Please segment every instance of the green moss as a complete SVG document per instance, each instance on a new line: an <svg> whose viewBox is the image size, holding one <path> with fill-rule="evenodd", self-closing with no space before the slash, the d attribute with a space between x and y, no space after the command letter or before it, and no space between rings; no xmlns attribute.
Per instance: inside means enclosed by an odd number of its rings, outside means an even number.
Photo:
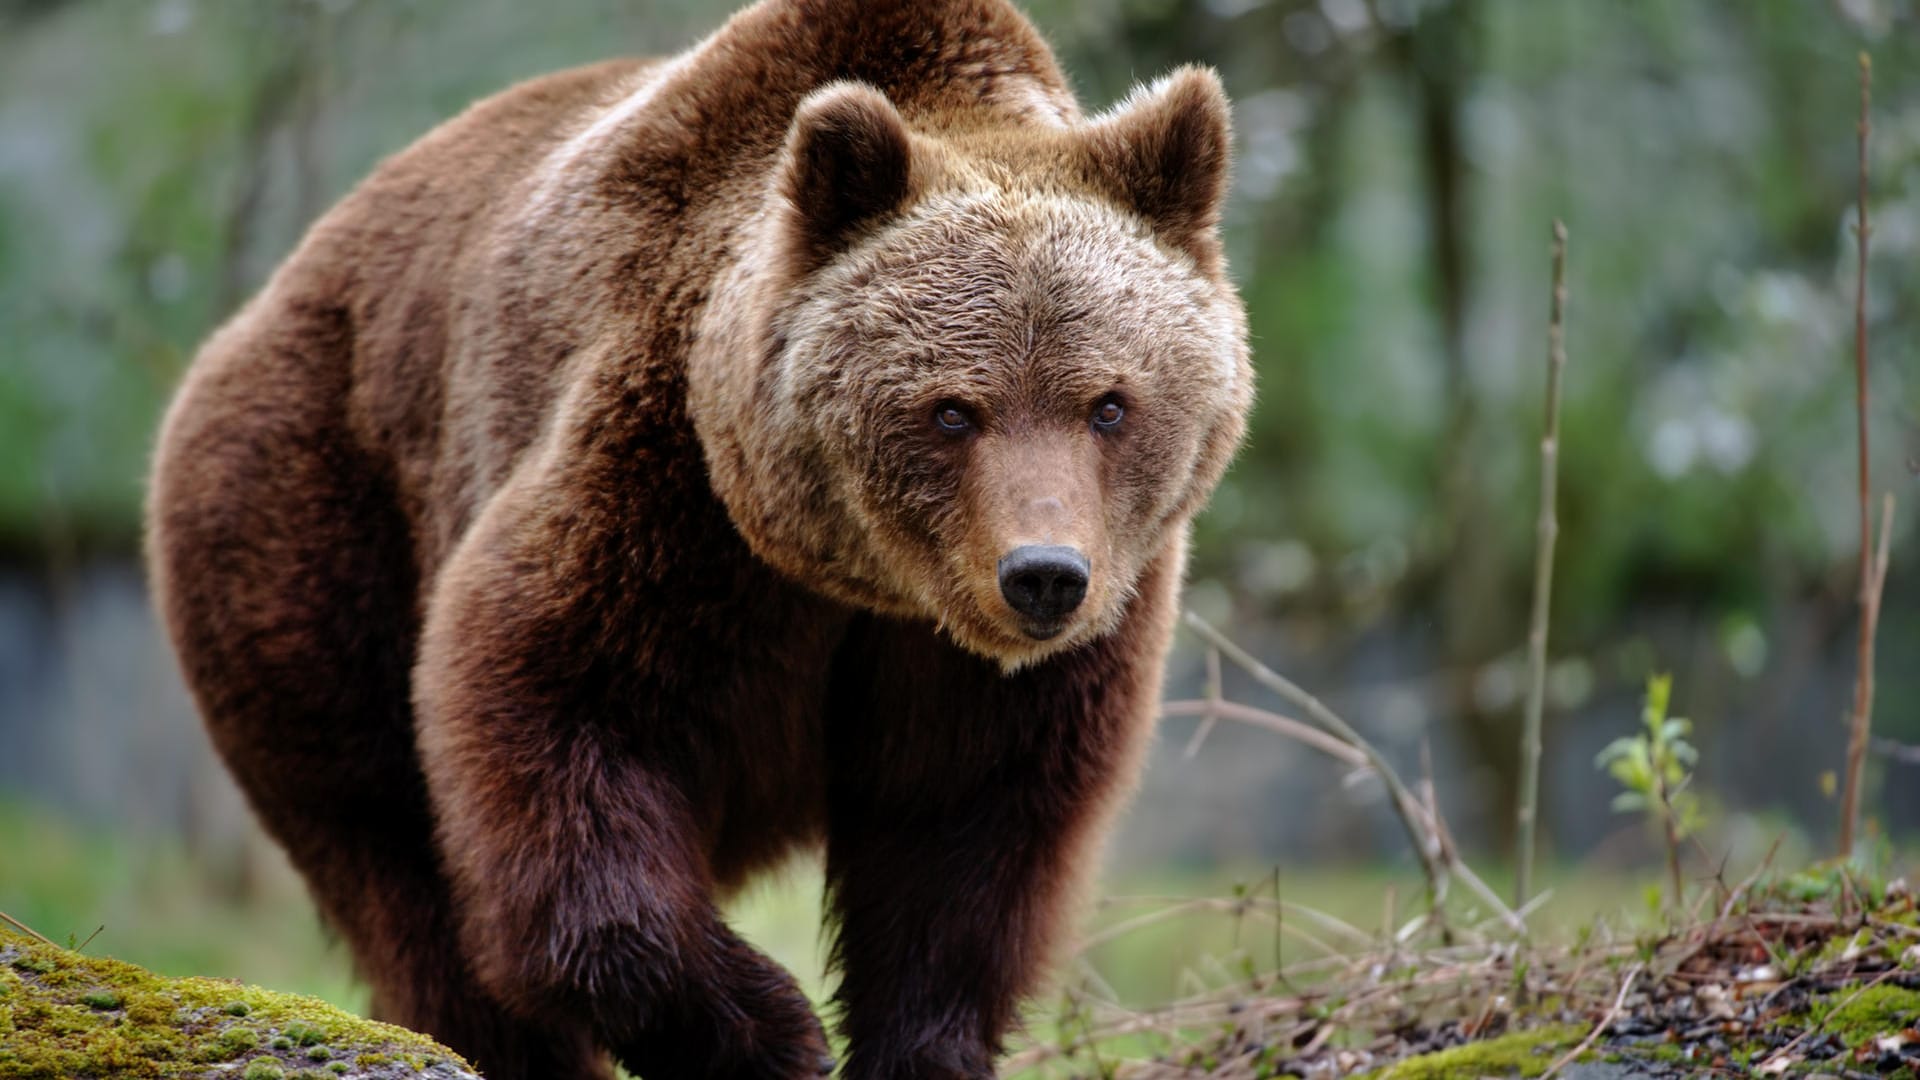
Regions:
<svg viewBox="0 0 1920 1080"><path fill-rule="evenodd" d="M327 1040L328 1030L318 1025L296 1020L284 1028L283 1034L297 1046L315 1046Z"/></svg>
<svg viewBox="0 0 1920 1080"><path fill-rule="evenodd" d="M1825 1030L1835 1034L1850 1050L1875 1038L1909 1027L1920 1013L1920 992L1889 985L1869 987L1865 991L1838 990L1811 1010L1811 1019Z"/></svg>
<svg viewBox="0 0 1920 1080"><path fill-rule="evenodd" d="M261 1041L259 1033L249 1028L236 1025L221 1031L215 1041L219 1049L223 1050L225 1058L232 1058L259 1047Z"/></svg>
<svg viewBox="0 0 1920 1080"><path fill-rule="evenodd" d="M235 1078L336 1077L352 1071L337 1059L324 1071L305 1067L329 1057L373 1059L389 1067L383 1076L405 1076L399 1068L433 1057L454 1063L462 1076L474 1077L462 1061L423 1035L355 1017L318 1001L213 979L160 977L135 966L47 945L0 926L0 1075L10 1080L66 1080L111 1077L133 1080L181 1080L206 1074L210 1065Z"/></svg>
<svg viewBox="0 0 1920 1080"><path fill-rule="evenodd" d="M1684 1048L1678 1045L1664 1042L1645 1042L1633 1045L1631 1053L1620 1056L1628 1060L1649 1061L1675 1065L1684 1065L1692 1063Z"/></svg>
<svg viewBox="0 0 1920 1080"><path fill-rule="evenodd" d="M1373 1080L1479 1080L1486 1077L1535 1077L1544 1072L1557 1056L1578 1043L1584 1033L1574 1026L1556 1025L1507 1035L1481 1042L1471 1043L1407 1059L1372 1074Z"/></svg>
<svg viewBox="0 0 1920 1080"><path fill-rule="evenodd" d="M37 973L37 982L42 986L55 989L72 989L85 984L86 980L71 971L56 967L54 970Z"/></svg>
<svg viewBox="0 0 1920 1080"><path fill-rule="evenodd" d="M129 1023L141 1027L174 1024L176 1016L180 1011L169 997L160 993L145 992L128 995L125 1004L125 1014Z"/></svg>

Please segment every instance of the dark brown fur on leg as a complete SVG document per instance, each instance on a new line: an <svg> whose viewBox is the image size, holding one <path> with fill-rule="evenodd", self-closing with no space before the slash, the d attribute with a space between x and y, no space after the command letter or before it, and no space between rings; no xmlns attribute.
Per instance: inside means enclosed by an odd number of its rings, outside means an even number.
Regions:
<svg viewBox="0 0 1920 1080"><path fill-rule="evenodd" d="M454 935L450 888L439 873L424 785L412 743L407 672L417 634L411 549L381 473L335 434L325 384L342 376L313 350L343 340L338 313L321 308L258 337L228 335L209 348L193 388L179 399L156 473L152 546L161 604L208 727L269 832L287 847L326 920L352 947L360 973L372 984L376 1016L435 1035L494 1077L606 1078L605 1058L578 1024L530 1025L479 995Z"/></svg>
<svg viewBox="0 0 1920 1080"><path fill-rule="evenodd" d="M557 1018L535 1023L511 1013L478 987L456 936L447 885L438 874L432 850L422 847L407 851L399 842L403 821L388 818L323 860L340 871L341 880L315 890L333 923L352 941L360 970L373 987L372 1015L377 1019L429 1033L465 1057L490 1080L554 1077L569 1080L609 1080L612 1074L606 1055L585 1023ZM308 856L309 866L323 862L322 857Z"/></svg>
<svg viewBox="0 0 1920 1080"><path fill-rule="evenodd" d="M1134 650L1157 654L1170 630L1177 556L1169 554L1149 573L1120 633L1007 677L927 628L874 619L847 643L832 740L832 799L828 867L834 911L849 1080L988 1078L1020 998L1033 988L1069 918L1100 827L1118 797L1132 782L1159 689L1153 670Z"/></svg>
<svg viewBox="0 0 1920 1080"><path fill-rule="evenodd" d="M648 1077L800 1077L820 1074L828 1054L818 1022L790 975L725 927L712 899L726 886L817 832L823 778L818 735L827 666L844 615L745 560L718 509L658 521L633 511L632 501L701 480L658 461L649 488L594 484L586 477L616 461L646 467L659 450L650 431L596 422L560 428L517 484L528 489L479 522L436 585L415 682L422 758L439 815L442 848L463 900L464 939L482 985L527 1017L582 1017L627 1066ZM623 589L605 591L595 565L623 565ZM657 529L702 537L684 550ZM636 565L633 551L655 553Z"/></svg>

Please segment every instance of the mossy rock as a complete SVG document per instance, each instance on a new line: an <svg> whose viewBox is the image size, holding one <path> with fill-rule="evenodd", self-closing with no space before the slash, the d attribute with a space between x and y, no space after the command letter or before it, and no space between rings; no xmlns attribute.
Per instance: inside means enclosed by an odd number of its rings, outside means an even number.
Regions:
<svg viewBox="0 0 1920 1080"><path fill-rule="evenodd" d="M317 1000L209 978L167 978L127 963L88 956L37 941L0 924L0 1080L198 1080L478 1080L477 1074L457 1055L423 1035L394 1026L361 1019Z"/></svg>
<svg viewBox="0 0 1920 1080"><path fill-rule="evenodd" d="M1580 1029L1566 1025L1551 1025L1419 1055L1403 1060L1371 1074L1369 1080L1482 1080L1489 1077L1538 1077L1565 1051L1579 1043L1584 1034Z"/></svg>

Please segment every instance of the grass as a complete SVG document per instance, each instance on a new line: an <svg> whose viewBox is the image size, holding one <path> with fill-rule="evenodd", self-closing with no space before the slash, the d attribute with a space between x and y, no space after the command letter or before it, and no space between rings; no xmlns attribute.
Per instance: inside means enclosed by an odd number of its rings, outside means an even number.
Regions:
<svg viewBox="0 0 1920 1080"><path fill-rule="evenodd" d="M1149 1061L1157 1055L1218 1055L1225 1076L1256 1058L1220 1040L1222 1031L1245 1032L1246 1018L1219 1011L1231 1000L1268 1001L1278 1010L1268 1025L1317 1024L1334 1032L1330 1048L1349 1044L1345 1017L1363 1004L1343 1001L1337 985L1357 956L1373 953L1424 906L1423 877L1410 860L1395 868L1381 865L1186 868L1163 867L1112 874L1084 922L1085 949L1062 965L1055 988L1034 1001L1025 1031L1013 1039L1009 1076L1078 1076L1116 1060ZM269 849L246 877L252 890L244 896L174 840L83 827L44 810L0 803L0 908L60 942L84 942L87 954L129 961L168 976L213 975L316 998L364 1015L368 993L353 980L345 949L329 941L292 871ZM1616 941L1653 940L1670 914L1647 889L1661 878L1655 866L1636 874L1612 866L1539 866L1537 884L1553 896L1529 917L1535 942L1580 942L1590 933ZM817 1003L828 998L818 865L803 860L751 888L728 906L734 927L791 970ZM1907 992L1888 986L1855 1002L1831 1023L1845 1038L1881 1025L1878 1006ZM1845 894L1829 877L1805 873L1786 877L1784 890L1825 903ZM1331 951L1348 954L1324 968L1331 981L1276 983L1270 972L1316 970L1311 962ZM1469 930L1485 914L1457 895L1450 908L1451 924ZM1477 1054L1514 1049L1525 1039L1455 1055L1429 1063L1432 1068L1481 1062ZM1074 1052L1064 1061L1054 1051L1098 1030L1098 1050ZM1155 1020L1132 1034L1111 1026L1134 1010ZM1382 969L1379 978L1411 980L1419 963ZM77 998L80 1009L110 1013L116 1005ZM1170 1002L1215 1003L1190 1013L1164 1008ZM1806 951L1820 964L1837 959L1836 947ZM1506 872L1489 872L1489 884L1502 891L1511 883ZM1620 976L1602 969L1589 977L1612 986ZM1520 1071L1537 1067L1530 1048ZM1695 875L1690 892L1709 887Z"/></svg>
<svg viewBox="0 0 1920 1080"><path fill-rule="evenodd" d="M78 825L49 811L0 802L0 909L62 944L87 942L87 954L114 957L169 976L217 976L318 998L355 1013L364 1013L369 994L354 981L346 954L329 941L293 872L275 851L262 850L261 863L250 876L255 893L242 899L169 836L123 836Z"/></svg>
<svg viewBox="0 0 1920 1080"><path fill-rule="evenodd" d="M1406 1014L1440 1020L1466 996L1498 994L1516 974L1478 971L1486 946L1435 951L1432 927L1419 931L1407 951L1380 949L1424 904L1423 877L1410 860L1399 865L1161 868L1112 874L1083 925L1088 947L1062 965L1056 987L1033 1002L1025 1030L1013 1038L1006 1076L1089 1077L1127 1060L1141 1077L1270 1075L1301 1038L1322 1039L1329 1054L1349 1047L1364 1055L1385 1015L1369 997L1384 983L1407 987ZM169 976L213 975L314 997L363 1015L368 993L353 981L345 949L329 942L292 871L269 850L246 877L253 887L245 898L175 841L89 829L32 807L0 804L0 908L58 941L84 942L87 954L128 960ZM1388 1056L1368 1058L1384 1078L1455 1077L1490 1069L1505 1075L1538 1073L1553 1054L1591 1029L1599 997L1611 998L1633 942L1661 942L1668 955L1689 950L1685 935L1671 934L1671 910L1659 902L1659 870L1546 864L1535 883L1553 894L1529 919L1542 962L1571 942L1612 940L1585 975L1587 1006L1534 1018L1533 1023L1562 1022L1544 1036L1531 1026L1485 1045L1444 1047L1394 1066ZM818 866L804 860L760 882L728 906L734 927L792 971L817 1003L828 997ZM1850 1046L1912 1011L1912 991L1886 985L1813 999L1811 1018ZM1778 889L1792 901L1831 906L1851 896L1846 875L1831 870L1787 875ZM1845 962L1852 926L1782 948L1806 959L1791 966L1802 974ZM74 1017L115 1016L114 987L100 987L98 1000L76 995ZM1456 894L1448 919L1469 936L1481 913ZM1716 910L1720 902L1696 870L1688 889ZM1354 963L1385 955L1384 967L1356 974ZM1888 962L1884 940L1860 962ZM1495 890L1511 884L1506 872L1487 873ZM1321 967L1312 962L1331 950L1347 954ZM1541 969L1532 984L1554 986L1555 975ZM1915 917L1909 910L1894 933L1909 934ZM1757 1060L1772 1051L1758 1045L1740 1052ZM1737 881L1743 868L1738 859L1724 874Z"/></svg>
<svg viewBox="0 0 1920 1080"><path fill-rule="evenodd" d="M292 871L270 850L250 874L253 894L242 898L177 842L163 837L133 837L81 826L35 807L0 803L0 908L60 942L83 941L104 925L85 951L122 959L170 976L215 975L321 999L353 1012L364 1013L369 995L353 979L345 949L330 943ZM1404 920L1421 900L1421 876L1410 863L1398 869L1370 865L1289 867L1276 879L1273 868L1160 869L1119 874L1107 882L1086 922L1086 936L1097 943L1063 969L1062 983L1131 1006L1154 1005L1317 954L1317 941L1336 944L1342 932L1311 912L1334 913L1361 934L1377 937L1387 925ZM735 928L793 971L815 1001L824 1001L829 991L820 921L818 866L801 862L751 888L728 907ZM1617 873L1545 867L1543 884L1559 895L1535 920L1546 932L1573 927L1604 913L1643 910L1640 884ZM1028 1037L1039 1042L1059 1037L1064 992L1037 1001ZM1285 907L1271 905L1276 890Z"/></svg>

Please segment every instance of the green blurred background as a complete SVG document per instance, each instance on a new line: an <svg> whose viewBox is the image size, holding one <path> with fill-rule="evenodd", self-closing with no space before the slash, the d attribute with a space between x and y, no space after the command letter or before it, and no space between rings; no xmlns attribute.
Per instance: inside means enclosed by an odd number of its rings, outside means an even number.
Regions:
<svg viewBox="0 0 1920 1080"><path fill-rule="evenodd" d="M1225 232L1255 337L1261 394L1247 448L1199 527L1189 603L1343 711L1410 774L1429 748L1439 797L1460 840L1497 874L1511 840L1545 365L1549 222L1563 217L1572 235L1559 551L1543 790L1544 852L1573 895L1548 909L1569 922L1631 898L1658 854L1641 822L1613 815L1593 753L1633 726L1645 677L1673 671L1677 710L1696 721L1708 821L1695 871L1727 855L1750 862L1780 835L1787 860L1830 849L1836 808L1823 778L1841 765L1854 650L1853 214L1858 51L1875 57L1872 283L1874 484L1901 499L1880 642L1879 733L1920 743L1920 572L1916 336L1920 331L1920 4L1906 0L1036 0L1028 5L1093 109L1184 60L1217 65L1235 101L1238 166ZM211 972L361 1002L292 880L210 757L146 606L137 556L142 475L160 408L200 338L257 286L314 217L377 161L470 102L519 78L615 54L675 51L719 23L724 7L680 0L0 0L0 908L59 938L108 926L94 948L177 972ZM1376 927L1388 894L1410 903L1417 879L1377 788L1270 734L1222 727L1188 754L1192 720L1173 720L1114 846L1107 892L1185 894L1254 879ZM1095 958L1120 992L1144 1001L1171 996L1213 953L1247 945L1202 919ZM806 867L740 909L747 927L802 969L817 971L816 875ZM1874 839L1899 855L1920 829L1916 768L1876 753L1865 800ZM1200 653L1182 641L1169 693L1198 694ZM1229 672L1228 696L1274 705Z"/></svg>

